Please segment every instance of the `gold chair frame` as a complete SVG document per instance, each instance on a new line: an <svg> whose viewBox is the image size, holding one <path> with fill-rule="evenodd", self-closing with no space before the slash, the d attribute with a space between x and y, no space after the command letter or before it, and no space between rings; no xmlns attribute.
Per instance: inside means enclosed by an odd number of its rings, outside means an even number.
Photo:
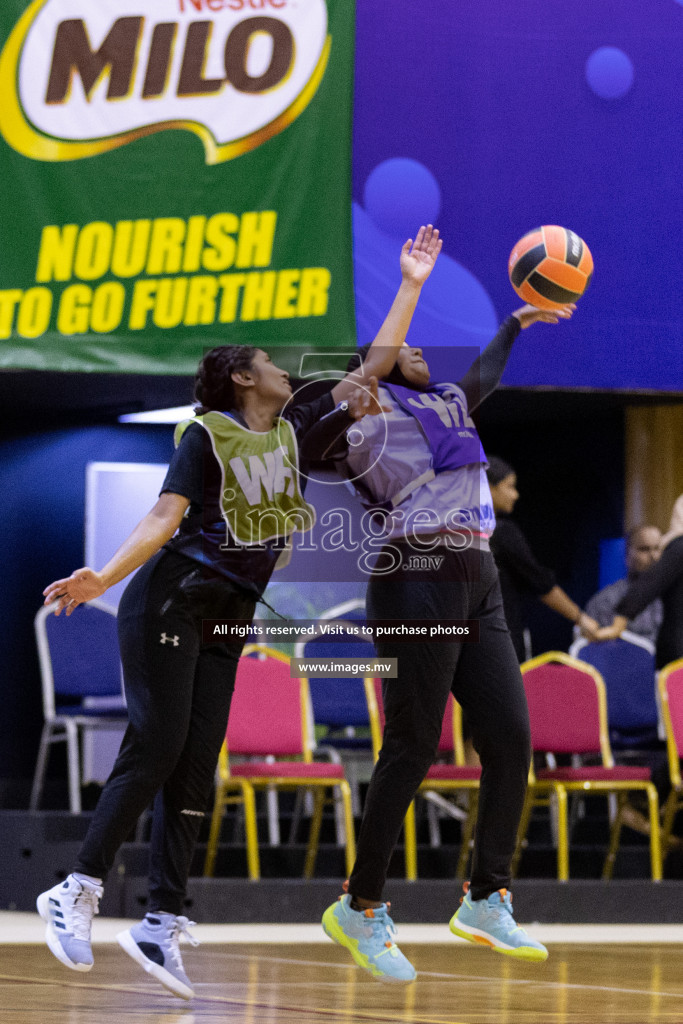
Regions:
<svg viewBox="0 0 683 1024"><path fill-rule="evenodd" d="M463 790L470 792L470 803L463 830L460 852L456 872L456 878L464 878L470 853L477 814L479 787L479 778L475 779L426 779L419 785L418 794L432 791L452 793ZM408 809L404 821L405 878L409 881L415 881L418 877L418 867L415 804L413 799ZM373 759L377 761L382 744L382 731L380 715L375 692L375 682L373 677L365 677L364 682L369 714L373 753ZM452 725L453 730L454 766L465 767L465 756L462 735L462 714L460 706L457 701L453 700Z"/></svg>
<svg viewBox="0 0 683 1024"><path fill-rule="evenodd" d="M217 769L216 791L204 869L204 876L211 877L214 870L224 806L241 802L244 806L248 872L250 879L258 879L260 875L255 797L255 790L273 788L282 790L311 789L314 794L314 804L303 874L305 878L313 878L325 802L335 802L334 791L338 791L342 802L345 831L345 862L347 875L351 873L355 859L355 838L350 789L347 779L325 776L293 775L278 775L277 761L272 764L272 774L247 776L236 776L230 772L229 755L226 738L221 748ZM300 695L302 751L301 763L314 764L312 750L313 745L309 724L312 720L311 703L307 680L299 677ZM277 650L260 645L252 644L243 648L242 659L254 653L263 658L270 658L290 665L290 658ZM332 790L332 796L326 799L327 789Z"/></svg>
<svg viewBox="0 0 683 1024"><path fill-rule="evenodd" d="M558 798L558 880L567 881L569 877L569 848L568 815L566 795L570 793L615 795L617 799L617 812L611 826L609 846L602 872L602 880L608 880L612 878L623 822L623 814L629 791L644 791L647 797L649 814L651 875L653 882L662 880L662 862L659 819L659 803L656 789L652 781L605 779L559 780L537 779L531 766L529 786L520 824L518 843L512 870L516 870L533 807L547 802L553 792ZM551 651L534 657L520 666L523 675L532 669L548 663L564 664L591 676L596 688L598 703L601 768L614 768L614 760L609 741L606 690L600 673L590 665L560 651Z"/></svg>
<svg viewBox="0 0 683 1024"><path fill-rule="evenodd" d="M657 682L663 721L666 733L667 755L671 787L669 794L663 808L661 834L662 850L667 850L677 812L683 808L683 782L681 774L681 759L682 753L678 748L671 719L667 684L669 678L673 673L683 670L683 657L663 667L658 674Z"/></svg>

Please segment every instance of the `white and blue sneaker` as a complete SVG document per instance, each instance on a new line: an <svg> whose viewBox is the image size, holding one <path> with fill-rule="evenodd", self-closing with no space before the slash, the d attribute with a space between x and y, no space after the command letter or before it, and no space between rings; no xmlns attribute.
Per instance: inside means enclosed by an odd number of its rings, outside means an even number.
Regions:
<svg viewBox="0 0 683 1024"><path fill-rule="evenodd" d="M173 994L187 1000L194 996L193 986L185 972L179 946L180 935L184 935L194 947L200 944L190 933L188 928L195 925L185 917L161 912L149 912L141 922L120 933L116 937L118 943L131 957Z"/></svg>
<svg viewBox="0 0 683 1024"><path fill-rule="evenodd" d="M104 891L101 886L83 879L76 879L71 873L65 881L38 896L36 903L38 912L47 925L45 938L49 948L56 958L70 969L83 972L91 970L93 963L91 944L91 927L93 917L98 913L99 901Z"/></svg>
<svg viewBox="0 0 683 1024"><path fill-rule="evenodd" d="M487 946L500 953L528 961L545 961L549 955L545 946L531 938L525 930L517 924L513 916L511 895L505 888L494 892L486 899L472 900L466 887L460 908L452 918L449 925L451 932L471 942Z"/></svg>
<svg viewBox="0 0 683 1024"><path fill-rule="evenodd" d="M412 982L416 976L416 971L395 943L396 930L388 911L390 904L384 903L380 907L357 911L351 908L351 896L346 894L326 910L322 918L323 929L332 940L348 949L355 962L370 973L376 979L389 981Z"/></svg>

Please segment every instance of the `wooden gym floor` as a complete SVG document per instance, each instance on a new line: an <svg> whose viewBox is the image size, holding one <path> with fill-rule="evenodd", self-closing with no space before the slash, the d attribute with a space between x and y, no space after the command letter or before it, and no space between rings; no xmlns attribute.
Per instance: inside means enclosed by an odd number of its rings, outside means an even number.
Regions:
<svg viewBox="0 0 683 1024"><path fill-rule="evenodd" d="M316 925L200 926L192 930L203 943L197 950L183 944L185 966L198 994L190 1004L171 996L127 957L111 939L126 923L103 919L96 921L95 966L88 974L72 972L60 965L40 942L43 926L37 916L0 913L0 1021L4 1024L182 1024L214 1024L239 1020L245 1024L516 1024L651 1024L683 1022L683 928L676 926L536 926L530 929L537 938L550 944L550 959L543 965L526 965L450 937L446 927L412 925L399 928L399 943L420 972L416 982L408 986L377 983L353 964L345 951L321 937Z"/></svg>

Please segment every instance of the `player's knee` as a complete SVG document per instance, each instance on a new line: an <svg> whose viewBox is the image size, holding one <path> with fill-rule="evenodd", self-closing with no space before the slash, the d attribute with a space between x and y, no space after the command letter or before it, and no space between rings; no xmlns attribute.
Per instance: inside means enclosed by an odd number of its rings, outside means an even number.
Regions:
<svg viewBox="0 0 683 1024"><path fill-rule="evenodd" d="M487 728L478 730L475 739L475 747L483 763L488 760L503 760L509 762L516 759L520 759L528 764L531 752L531 743L529 722L526 713L517 714L511 713L501 720L495 719Z"/></svg>
<svg viewBox="0 0 683 1024"><path fill-rule="evenodd" d="M168 742L153 745L146 751L145 762L145 768L147 772L155 777L159 784L165 782L175 769L182 752L183 744L179 742L175 743Z"/></svg>
<svg viewBox="0 0 683 1024"><path fill-rule="evenodd" d="M397 733L385 732L382 749L385 758L400 760L404 763L412 763L419 769L427 770L434 763L438 745L438 736L430 735L429 731L417 729Z"/></svg>

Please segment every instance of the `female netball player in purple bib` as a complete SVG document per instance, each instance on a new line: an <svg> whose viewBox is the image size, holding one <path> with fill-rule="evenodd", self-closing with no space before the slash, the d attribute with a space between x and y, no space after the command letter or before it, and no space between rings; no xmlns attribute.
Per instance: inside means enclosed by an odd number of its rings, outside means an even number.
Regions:
<svg viewBox="0 0 683 1024"><path fill-rule="evenodd" d="M382 749L369 785L359 837L357 859L345 895L325 912L322 925L329 936L349 950L355 961L375 977L411 981L416 971L394 943L394 927L382 897L389 861L407 811L436 754L448 695L451 691L467 715L482 771L470 887L449 926L455 934L524 960L546 960L547 950L516 924L511 910L510 869L527 782L530 754L528 712L518 662L504 616L497 570L487 542L496 524L486 474L486 458L470 415L497 386L519 331L538 321L556 323L573 315L573 305L551 313L525 305L508 318L459 383L433 383L421 349L403 345L394 368L380 383L379 400L388 412L366 418L352 430L340 420L340 433L333 445L316 445L316 428L307 436L307 456L333 458L354 487L363 504L385 518L386 541L368 582L368 621L399 624L419 620L437 628L452 620L477 622L478 642L421 639L406 643L400 636L375 641L378 658L397 658L399 677L382 683L386 719ZM349 366L359 365L362 350Z"/></svg>

